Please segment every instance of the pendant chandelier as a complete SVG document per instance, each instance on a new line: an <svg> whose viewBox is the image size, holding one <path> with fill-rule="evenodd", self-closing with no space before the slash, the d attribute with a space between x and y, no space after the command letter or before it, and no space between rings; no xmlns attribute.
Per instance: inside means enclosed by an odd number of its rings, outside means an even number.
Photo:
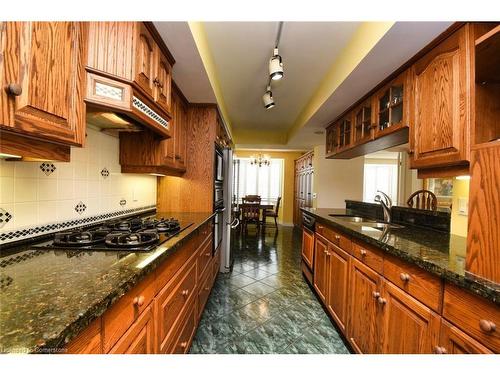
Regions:
<svg viewBox="0 0 500 375"><path fill-rule="evenodd" d="M251 156L250 164L253 165L257 165L258 167L265 166L269 166L270 164L270 159L267 155L259 154L256 156Z"/></svg>

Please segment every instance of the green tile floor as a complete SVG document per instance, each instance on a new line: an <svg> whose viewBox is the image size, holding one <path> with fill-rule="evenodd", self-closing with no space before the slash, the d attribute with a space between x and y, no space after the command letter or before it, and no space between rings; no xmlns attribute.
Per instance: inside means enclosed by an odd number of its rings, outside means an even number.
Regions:
<svg viewBox="0 0 500 375"><path fill-rule="evenodd" d="M249 227L247 235L233 234L232 243L235 259L233 272L226 274L219 274L206 306L190 350L192 354L206 353L235 354L285 353L344 354L350 353L336 329L301 274L300 265L300 254L301 240L300 231L287 227L280 227L277 233L273 227L268 227L262 236Z"/></svg>

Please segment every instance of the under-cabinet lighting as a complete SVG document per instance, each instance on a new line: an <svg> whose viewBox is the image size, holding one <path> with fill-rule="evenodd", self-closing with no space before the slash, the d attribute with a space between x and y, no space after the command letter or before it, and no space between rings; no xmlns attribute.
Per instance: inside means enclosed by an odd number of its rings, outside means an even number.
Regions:
<svg viewBox="0 0 500 375"><path fill-rule="evenodd" d="M18 155L9 154L5 153L0 153L0 158L4 159L13 158L21 159L22 157Z"/></svg>
<svg viewBox="0 0 500 375"><path fill-rule="evenodd" d="M470 176L468 175L460 175L462 176L457 176L456 179L459 180L470 180Z"/></svg>
<svg viewBox="0 0 500 375"><path fill-rule="evenodd" d="M167 175L155 173L150 173L151 176L155 176L164 177Z"/></svg>

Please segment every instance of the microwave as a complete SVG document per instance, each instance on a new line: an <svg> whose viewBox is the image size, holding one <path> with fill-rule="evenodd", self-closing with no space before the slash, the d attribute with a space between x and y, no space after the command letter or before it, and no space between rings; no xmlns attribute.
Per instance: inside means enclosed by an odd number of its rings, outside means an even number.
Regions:
<svg viewBox="0 0 500 375"><path fill-rule="evenodd" d="M224 178L224 174L223 167L224 169L223 162L223 152L217 147L216 146L215 153L215 180L216 184L218 182L222 183Z"/></svg>

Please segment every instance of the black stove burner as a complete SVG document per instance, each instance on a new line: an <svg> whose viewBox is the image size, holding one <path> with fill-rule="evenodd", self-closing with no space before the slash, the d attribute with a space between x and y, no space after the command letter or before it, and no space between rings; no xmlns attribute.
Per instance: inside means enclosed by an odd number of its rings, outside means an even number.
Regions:
<svg viewBox="0 0 500 375"><path fill-rule="evenodd" d="M160 219L148 219L144 220L143 225L145 228L158 230L158 232L171 232L176 231L180 229L180 225L179 221L173 218L167 219L162 218Z"/></svg>
<svg viewBox="0 0 500 375"><path fill-rule="evenodd" d="M155 231L150 230L146 231L131 233L111 233L106 236L105 241L106 245L111 247L122 248L126 248L146 246L154 243L159 240L159 234Z"/></svg>
<svg viewBox="0 0 500 375"><path fill-rule="evenodd" d="M105 238L109 231L103 230L99 230L87 231L78 231L78 230L66 232L56 233L54 239L54 245L61 246L87 246L103 242Z"/></svg>

